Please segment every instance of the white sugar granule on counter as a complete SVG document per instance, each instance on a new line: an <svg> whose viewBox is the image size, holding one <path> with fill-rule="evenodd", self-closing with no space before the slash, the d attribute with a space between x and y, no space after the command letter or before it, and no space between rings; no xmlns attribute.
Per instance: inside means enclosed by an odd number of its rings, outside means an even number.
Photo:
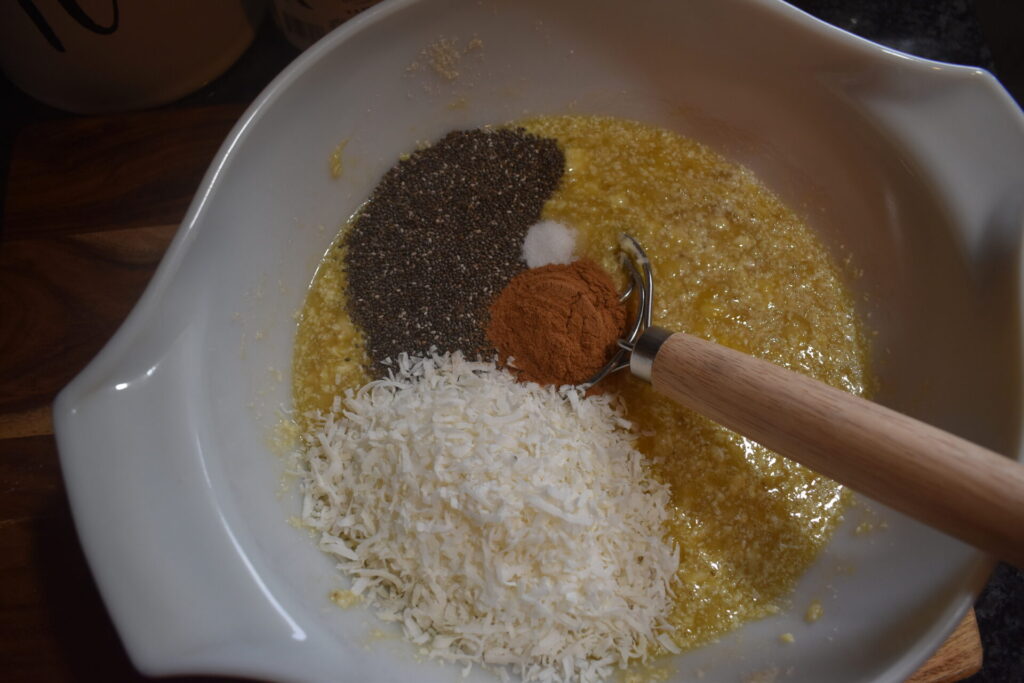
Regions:
<svg viewBox="0 0 1024 683"><path fill-rule="evenodd" d="M522 249L522 259L529 269L551 264L568 264L574 260L576 234L575 230L555 221L545 220L537 223L530 227L525 237Z"/></svg>
<svg viewBox="0 0 1024 683"><path fill-rule="evenodd" d="M678 566L677 548L666 539L664 526L670 512L668 487L652 479L623 419L606 396L584 398L580 392L521 383L491 363L470 362L455 354L422 359L400 358L390 378L371 382L338 402L320 428L304 437L306 445L296 460L304 481L303 522L319 533L319 543L352 578L351 592L361 597L383 619L400 623L407 638L433 657L466 664L480 663L517 672L527 681L597 681L661 648L676 651L666 618L672 605L671 582Z"/></svg>

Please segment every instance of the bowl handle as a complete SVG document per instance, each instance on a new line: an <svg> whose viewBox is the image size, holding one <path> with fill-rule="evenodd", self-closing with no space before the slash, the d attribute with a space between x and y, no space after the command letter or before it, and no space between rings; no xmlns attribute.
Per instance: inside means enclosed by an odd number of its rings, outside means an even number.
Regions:
<svg viewBox="0 0 1024 683"><path fill-rule="evenodd" d="M155 357L144 358L133 350L150 345L114 342L59 395L55 404L55 430L62 467L78 533L101 594L134 665L145 674L248 672L261 676L287 676L286 661L306 639L305 633L271 594L234 535L214 497L199 440L195 438L194 389L200 339L193 326L165 344Z"/></svg>

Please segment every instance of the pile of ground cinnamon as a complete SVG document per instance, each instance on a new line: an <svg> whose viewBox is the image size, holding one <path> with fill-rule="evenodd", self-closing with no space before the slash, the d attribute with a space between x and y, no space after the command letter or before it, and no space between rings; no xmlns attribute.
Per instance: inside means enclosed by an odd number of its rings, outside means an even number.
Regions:
<svg viewBox="0 0 1024 683"><path fill-rule="evenodd" d="M567 265L553 264L525 271L513 278L494 301L490 309L490 321L486 332L488 340L498 351L500 358L524 380L556 385L583 383L603 367L613 354L626 322L626 310L609 275L590 259L582 259Z"/></svg>

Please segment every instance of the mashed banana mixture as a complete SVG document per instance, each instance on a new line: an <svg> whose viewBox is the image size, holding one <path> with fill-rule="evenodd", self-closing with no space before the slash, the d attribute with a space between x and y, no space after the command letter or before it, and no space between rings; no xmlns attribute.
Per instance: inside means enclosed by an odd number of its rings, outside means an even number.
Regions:
<svg viewBox="0 0 1024 683"><path fill-rule="evenodd" d="M750 173L695 142L672 133L633 122L603 117L542 117L516 123L532 133L556 139L565 154L566 170L558 189L544 206L543 217L577 229L577 256L588 256L614 274L619 271L616 255L617 233L627 231L638 239L652 259L655 277L654 324L695 334L810 375L853 393L863 394L867 383L867 344L834 263L815 235ZM842 487L654 394L648 385L620 373L610 380L608 390L619 393L640 436L636 446L653 462L656 475L671 487L671 535L681 549L673 623L678 646L688 649L720 636L745 621L772 613L827 541L841 514L844 495ZM293 392L298 413L329 409L334 396L367 382L367 359L359 331L346 316L342 250L332 247L319 268L301 314L293 363Z"/></svg>

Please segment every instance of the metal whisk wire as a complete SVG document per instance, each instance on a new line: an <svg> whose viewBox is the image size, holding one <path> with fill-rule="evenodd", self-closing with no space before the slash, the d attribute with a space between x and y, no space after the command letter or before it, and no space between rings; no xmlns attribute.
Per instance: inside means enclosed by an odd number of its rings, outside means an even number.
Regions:
<svg viewBox="0 0 1024 683"><path fill-rule="evenodd" d="M582 385L585 389L592 386L606 377L629 366L630 358L637 341L646 329L651 326L653 299L653 275L649 259L638 241L627 233L620 233L619 238L620 260L630 277L630 282L626 289L620 296L620 300L624 302L634 295L637 299L636 313L627 335L617 341L618 350L605 366Z"/></svg>

